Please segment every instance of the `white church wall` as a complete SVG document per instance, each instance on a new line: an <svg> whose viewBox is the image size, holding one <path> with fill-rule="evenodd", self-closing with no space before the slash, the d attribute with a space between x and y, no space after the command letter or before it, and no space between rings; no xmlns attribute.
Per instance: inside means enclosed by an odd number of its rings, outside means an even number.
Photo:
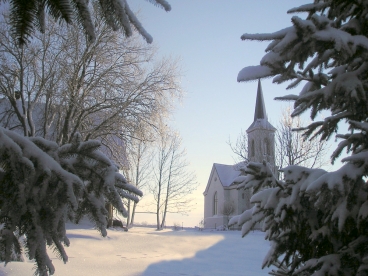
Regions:
<svg viewBox="0 0 368 276"><path fill-rule="evenodd" d="M225 190L225 198L224 203L226 202L230 202L234 204L235 210L236 210L238 209L238 203L239 205L238 198L238 189L237 191L236 186L231 186L226 189ZM235 215L236 211L233 214Z"/></svg>
<svg viewBox="0 0 368 276"><path fill-rule="evenodd" d="M226 218L226 223L227 225L231 217L241 214L239 212L240 205L244 204L243 203L243 202L239 200L239 193L240 195L242 191L237 189L235 184L235 186L231 186L229 190L228 191L228 201L233 203L234 205L234 211L230 216ZM237 227L231 227L235 229Z"/></svg>
<svg viewBox="0 0 368 276"><path fill-rule="evenodd" d="M247 190L239 190L237 195L237 199L238 203L236 211L236 215L240 215L242 213L246 210L251 208L250 200L252 193L249 189Z"/></svg>
<svg viewBox="0 0 368 276"><path fill-rule="evenodd" d="M213 172L205 198L204 211L204 228L216 228L224 224L224 217L220 213L221 208L223 203L225 199L224 190L221 183L217 173L214 168ZM214 210L214 206L215 202L214 201L215 193L217 193L217 210Z"/></svg>

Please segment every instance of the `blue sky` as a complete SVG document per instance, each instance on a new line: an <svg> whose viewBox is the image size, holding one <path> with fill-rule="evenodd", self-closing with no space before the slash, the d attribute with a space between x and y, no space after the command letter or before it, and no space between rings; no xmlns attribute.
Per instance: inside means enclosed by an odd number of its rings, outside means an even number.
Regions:
<svg viewBox="0 0 368 276"><path fill-rule="evenodd" d="M147 1L128 1L134 11L140 10L139 17L144 27L153 37L154 43L159 49L159 55L179 58L183 73L182 86L186 93L184 100L176 109L171 124L181 135L183 139L183 145L187 151L187 158L191 165L190 169L196 173L199 187L195 194L196 206L188 217L170 215L167 221L167 225L177 222L184 222L184 226L196 226L203 216L203 195L213 163L234 164L233 155L227 143L230 137L234 142L241 130L247 129L253 120L257 82L240 83L236 81L238 72L245 66L258 65L269 42L241 41L240 36L244 33L269 33L291 26L290 18L296 14L286 14L288 9L312 2L305 0L284 0L280 1L264 0L253 1L247 0L231 0L227 1L213 0L168 0L172 7L171 12L166 12L162 9L156 7ZM298 88L289 91L285 90L286 85L280 85L272 84L272 79L261 80L269 121L276 126L282 110L287 104L272 100L276 96L300 92ZM154 221L154 217L138 217L137 222L144 220L149 222ZM299 14L303 19L306 14Z"/></svg>

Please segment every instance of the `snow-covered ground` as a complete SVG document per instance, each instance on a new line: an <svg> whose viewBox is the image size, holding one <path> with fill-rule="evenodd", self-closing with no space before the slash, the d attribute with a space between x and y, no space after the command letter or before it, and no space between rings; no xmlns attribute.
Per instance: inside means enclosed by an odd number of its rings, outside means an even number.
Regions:
<svg viewBox="0 0 368 276"><path fill-rule="evenodd" d="M70 275L135 276L142 275L146 276L157 275L246 275L254 276L259 275L266 275L270 269L261 270L261 263L268 249L268 242L264 240L264 232L254 232L242 239L239 231L211 231L185 230L175 231L171 230L156 231L152 228L135 227L126 232L119 230L109 229L107 238L102 238L96 230L87 222L80 225L68 225L67 234L71 242L71 246L66 248L69 258L68 264L64 264L50 252L56 271L54 275ZM28 261L21 263L11 262L5 268L2 263L0 270L0 275L7 275L22 276L33 275L34 263Z"/></svg>

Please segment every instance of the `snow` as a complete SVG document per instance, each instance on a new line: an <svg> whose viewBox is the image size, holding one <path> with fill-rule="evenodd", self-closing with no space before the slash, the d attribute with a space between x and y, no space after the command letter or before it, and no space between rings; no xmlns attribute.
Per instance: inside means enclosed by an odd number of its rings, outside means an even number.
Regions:
<svg viewBox="0 0 368 276"><path fill-rule="evenodd" d="M250 34L246 33L241 36L241 39L244 40L261 40L259 41L268 40L276 40L281 39L285 37L289 31L293 29L293 27L288 27L286 28L281 30L273 33L266 33L258 34L260 33L254 34Z"/></svg>
<svg viewBox="0 0 368 276"><path fill-rule="evenodd" d="M236 165L226 165L222 164L214 163L214 166L216 169L218 176L219 177L221 182L224 187L227 187L233 184L235 178L236 180L238 176L239 176L241 172L240 171Z"/></svg>
<svg viewBox="0 0 368 276"><path fill-rule="evenodd" d="M276 130L268 121L268 119L262 119L259 118L253 122L249 127L247 130L255 129L257 128L269 130Z"/></svg>
<svg viewBox="0 0 368 276"><path fill-rule="evenodd" d="M166 229L162 231L156 231L152 228L140 227L135 227L126 232L113 228L108 230L107 238L102 238L89 222L83 221L80 225L67 224L67 235L72 245L65 249L69 257L67 264L63 264L62 260L57 259L50 249L49 253L56 270L54 275L116 275L133 276L144 275L148 276L157 275L256 275L266 275L271 268L261 269L262 262L269 248L269 242L264 240L265 233L258 231L252 232L242 239L239 231L200 231L193 229L188 229L177 231ZM34 263L29 261L25 258L26 262L9 262L6 267L0 266L0 276L8 275L15 276L33 275Z"/></svg>
<svg viewBox="0 0 368 276"><path fill-rule="evenodd" d="M171 10L171 6L167 1L163 0L157 0L153 1L151 0L151 2L155 2L160 5L166 10L164 11L168 11L167 12Z"/></svg>
<svg viewBox="0 0 368 276"><path fill-rule="evenodd" d="M249 81L257 79L269 77L273 75L272 70L273 69L267 66L259 65L257 66L249 66L242 69L238 74L237 80L238 82Z"/></svg>
<svg viewBox="0 0 368 276"><path fill-rule="evenodd" d="M305 4L298 7L294 8L288 10L287 13L291 13L302 12L307 11L308 12L314 9L316 10L320 10L326 7L329 3L322 2L322 3Z"/></svg>
<svg viewBox="0 0 368 276"><path fill-rule="evenodd" d="M290 47L294 41L298 39L297 32L297 30L291 28L281 40L281 41L274 46L273 51L276 52L282 52L285 46L286 47ZM279 60L281 61L283 57L280 54ZM295 17L292 18L295 20Z"/></svg>

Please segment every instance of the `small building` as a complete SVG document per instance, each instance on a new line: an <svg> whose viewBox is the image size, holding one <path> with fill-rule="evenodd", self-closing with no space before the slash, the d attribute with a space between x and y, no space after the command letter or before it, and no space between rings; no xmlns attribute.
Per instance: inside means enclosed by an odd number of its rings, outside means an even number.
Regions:
<svg viewBox="0 0 368 276"><path fill-rule="evenodd" d="M230 165L214 163L212 167L208 182L204 194L204 228L219 228L227 225L231 216L238 215L251 207L250 199L252 195L252 190L237 190L237 184L233 183L235 178L240 176L239 166L244 166L246 162L260 162L267 161L273 171L276 171L275 162L275 134L276 128L271 125L268 121L264 102L263 93L260 80L258 82L257 95L254 116L254 120L247 130L248 146L248 160L238 164Z"/></svg>

